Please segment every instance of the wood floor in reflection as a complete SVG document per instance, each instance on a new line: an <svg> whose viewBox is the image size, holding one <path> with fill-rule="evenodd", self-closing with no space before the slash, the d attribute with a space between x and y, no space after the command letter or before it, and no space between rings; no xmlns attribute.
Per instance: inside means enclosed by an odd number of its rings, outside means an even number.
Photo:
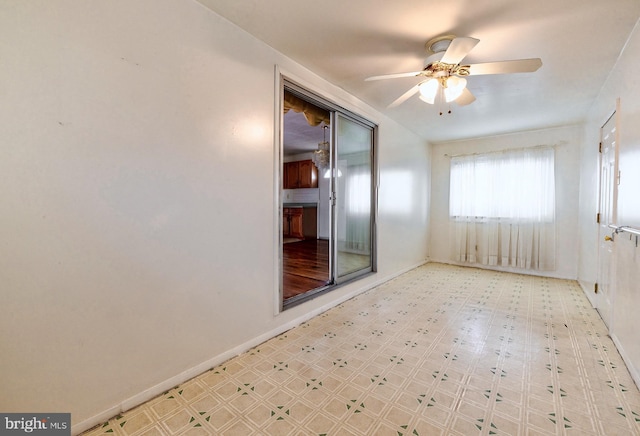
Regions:
<svg viewBox="0 0 640 436"><path fill-rule="evenodd" d="M305 292L324 286L329 283L329 240L313 239L283 244L283 298L287 299Z"/></svg>

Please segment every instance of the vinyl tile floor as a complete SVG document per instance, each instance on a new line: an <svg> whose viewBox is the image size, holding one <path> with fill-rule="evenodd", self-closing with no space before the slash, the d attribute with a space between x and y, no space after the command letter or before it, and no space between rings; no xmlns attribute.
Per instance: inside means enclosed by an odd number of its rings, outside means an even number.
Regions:
<svg viewBox="0 0 640 436"><path fill-rule="evenodd" d="M429 263L360 295L256 347L138 407L84 433L88 436L109 435L420 435L640 435L640 393L609 336L606 327L575 281L562 280Z"/></svg>

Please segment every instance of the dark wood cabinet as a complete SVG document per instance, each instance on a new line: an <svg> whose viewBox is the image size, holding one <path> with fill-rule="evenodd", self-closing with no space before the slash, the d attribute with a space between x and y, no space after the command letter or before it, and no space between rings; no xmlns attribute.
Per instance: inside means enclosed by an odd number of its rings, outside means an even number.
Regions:
<svg viewBox="0 0 640 436"><path fill-rule="evenodd" d="M284 164L284 174L283 181L284 189L314 188L318 188L318 171L312 160L302 160L304 161L288 162Z"/></svg>
<svg viewBox="0 0 640 436"><path fill-rule="evenodd" d="M290 207L292 208L285 207L283 210L283 237L297 238L302 239L304 238L303 225L303 209L300 207Z"/></svg>
<svg viewBox="0 0 640 436"><path fill-rule="evenodd" d="M316 167L311 160L306 160L304 161L300 161L298 166L299 174L299 188L318 188L318 172Z"/></svg>
<svg viewBox="0 0 640 436"><path fill-rule="evenodd" d="M294 189L298 187L299 171L299 166L298 162L289 162L284 164L284 189Z"/></svg>

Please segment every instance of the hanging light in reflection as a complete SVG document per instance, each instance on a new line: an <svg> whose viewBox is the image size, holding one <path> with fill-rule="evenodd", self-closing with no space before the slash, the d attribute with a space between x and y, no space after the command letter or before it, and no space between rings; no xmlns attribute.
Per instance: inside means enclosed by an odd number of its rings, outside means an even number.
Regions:
<svg viewBox="0 0 640 436"><path fill-rule="evenodd" d="M312 160L317 168L321 171L329 167L330 161L330 153L329 149L330 145L328 141L326 141L326 131L329 126L325 125L321 128L323 128L323 142L318 144L318 149L313 152Z"/></svg>
<svg viewBox="0 0 640 436"><path fill-rule="evenodd" d="M330 178L332 175L333 174L331 173L336 174L336 169L330 169L330 168L326 170L323 177L326 178ZM337 169L337 177L341 177L342 175L342 171L339 169Z"/></svg>

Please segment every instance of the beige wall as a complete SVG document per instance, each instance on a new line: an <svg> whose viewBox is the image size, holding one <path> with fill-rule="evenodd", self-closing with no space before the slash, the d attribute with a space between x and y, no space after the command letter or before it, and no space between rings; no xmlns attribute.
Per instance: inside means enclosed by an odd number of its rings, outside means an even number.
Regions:
<svg viewBox="0 0 640 436"><path fill-rule="evenodd" d="M194 1L152 0L87 1L81 0L4 1L0 18L0 139L0 302L0 411L71 412L74 434L161 392L361 291L423 262L427 257L429 174L429 146L421 139L214 14ZM278 221L275 136L275 65L299 81L346 108L379 123L380 187L378 273L278 315ZM397 169L407 172L412 183L400 205L385 197L394 193Z"/></svg>

